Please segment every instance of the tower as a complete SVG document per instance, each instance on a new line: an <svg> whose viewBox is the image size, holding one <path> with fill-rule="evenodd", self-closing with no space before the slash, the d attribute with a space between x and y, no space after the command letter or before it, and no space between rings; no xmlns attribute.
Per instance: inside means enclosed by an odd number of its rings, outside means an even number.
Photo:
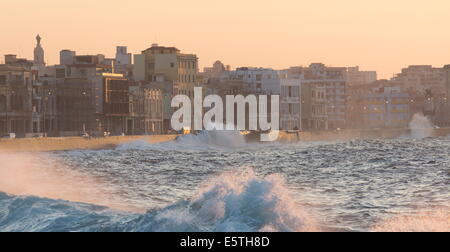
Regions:
<svg viewBox="0 0 450 252"><path fill-rule="evenodd" d="M38 69L43 67L45 66L44 55L44 50L41 45L41 38L38 34L36 38L37 44L34 50L34 64Z"/></svg>

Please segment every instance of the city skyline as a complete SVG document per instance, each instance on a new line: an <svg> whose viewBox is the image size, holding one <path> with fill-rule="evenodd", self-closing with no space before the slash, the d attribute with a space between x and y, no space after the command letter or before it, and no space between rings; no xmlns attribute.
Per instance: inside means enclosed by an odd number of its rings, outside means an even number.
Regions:
<svg viewBox="0 0 450 252"><path fill-rule="evenodd" d="M168 3L150 3L143 1L133 1L120 5L115 1L89 3L89 9L84 0L69 4L48 0L29 3L26 9L19 3L5 3L6 12L0 18L3 23L19 18L30 22L14 22L6 27L7 36L3 39L0 54L16 54L20 57L32 58L36 34L40 34L43 39L42 44L46 51L46 62L51 65L59 63L59 51L63 49L75 50L79 54L94 54L100 52L112 57L117 45L128 46L130 53L138 54L154 43L169 46L175 46L188 53L196 53L199 57L200 70L218 60L234 67L246 66L265 67L281 69L297 65L307 66L312 62L322 62L332 66L359 66L364 70L376 70L381 78L389 78L409 65L430 65L442 67L450 56L450 51L445 49L450 40L450 34L445 33L446 7L449 3L436 0L434 5L410 1L400 1L388 4L385 0L369 5L350 0L340 4L329 2L321 7L318 3L286 1L268 1L254 9L251 1L238 4L233 1L213 6L206 1L195 1L189 4L178 2L180 8L172 9ZM408 2L407 11L402 7ZM80 17L81 10L85 18Z"/></svg>

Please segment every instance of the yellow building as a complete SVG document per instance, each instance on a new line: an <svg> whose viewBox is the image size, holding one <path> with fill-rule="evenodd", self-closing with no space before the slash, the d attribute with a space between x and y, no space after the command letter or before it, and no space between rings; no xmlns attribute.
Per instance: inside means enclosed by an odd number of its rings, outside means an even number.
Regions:
<svg viewBox="0 0 450 252"><path fill-rule="evenodd" d="M151 48L145 50L139 55L135 55L135 73L134 75L136 80L143 80L151 82L170 82L174 84L174 95L183 94L193 97L194 88L198 83L197 79L198 71L198 59L196 55L192 54L182 54L179 49L172 47L168 47L158 46L157 44L153 44Z"/></svg>
<svg viewBox="0 0 450 252"><path fill-rule="evenodd" d="M180 52L180 50L174 47L165 47L154 44L151 47L143 51L138 55L134 55L134 79L138 81L146 81L152 83L164 85L164 110L164 131L167 132L171 130L170 123L173 110L170 105L172 97L180 94L189 96L193 101L194 95L194 87L199 86L198 73L198 57L193 54L184 54Z"/></svg>

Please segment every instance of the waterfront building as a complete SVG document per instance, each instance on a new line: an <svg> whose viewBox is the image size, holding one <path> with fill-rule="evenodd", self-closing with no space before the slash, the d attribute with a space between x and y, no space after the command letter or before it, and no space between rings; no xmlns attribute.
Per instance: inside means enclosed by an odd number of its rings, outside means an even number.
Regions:
<svg viewBox="0 0 450 252"><path fill-rule="evenodd" d="M163 84L157 83L152 83L141 81L142 82L137 82L130 86L130 114L127 120L127 134L134 135L139 134L143 134L147 135L152 134L164 134L164 127L163 123L164 121L163 106L165 88Z"/></svg>
<svg viewBox="0 0 450 252"><path fill-rule="evenodd" d="M283 130L302 130L303 128L301 124L302 120L302 116L301 91L301 79L281 79L280 84L280 128Z"/></svg>
<svg viewBox="0 0 450 252"><path fill-rule="evenodd" d="M0 65L0 134L3 136L7 136L11 133L18 137L25 137L27 133L31 132L32 128L32 89L34 78L32 72L24 67L7 65Z"/></svg>
<svg viewBox="0 0 450 252"><path fill-rule="evenodd" d="M366 95L361 98L360 105L362 107L363 115L363 122L366 128L407 128L410 121L411 115L410 108L411 98L408 93L402 93L400 88L396 87L385 87L373 93Z"/></svg>
<svg viewBox="0 0 450 252"><path fill-rule="evenodd" d="M140 54L134 56L134 65L133 78L137 81L146 81L152 83L164 83L164 92L163 96L164 112L164 131L167 132L171 130L170 121L173 110L170 105L170 102L173 97L177 95L186 95L193 100L194 96L194 88L200 85L198 78L198 57L194 54L185 54L175 47L164 47L154 43L151 47L145 50Z"/></svg>
<svg viewBox="0 0 450 252"><path fill-rule="evenodd" d="M347 92L345 76L346 68L340 67L328 67L321 63L314 63L307 67L292 67L285 71L287 71L288 78L300 79L305 88L310 89L308 92L321 94L321 90L325 87L326 113L319 112L314 120L313 127L315 129L315 123L319 125L321 129L341 129L346 127L347 107ZM315 111L322 111L321 104L322 97L312 99L317 99L316 104L311 108ZM312 104L305 101L308 106ZM324 121L323 117L328 118ZM310 98L308 94L306 98ZM311 124L309 121L307 124Z"/></svg>
<svg viewBox="0 0 450 252"><path fill-rule="evenodd" d="M280 121L281 129L286 130L317 131L328 130L327 102L326 95L326 87L321 84L317 84L309 81L304 78L305 71L298 71L298 68L290 68L292 69L280 71L281 84L280 105Z"/></svg>

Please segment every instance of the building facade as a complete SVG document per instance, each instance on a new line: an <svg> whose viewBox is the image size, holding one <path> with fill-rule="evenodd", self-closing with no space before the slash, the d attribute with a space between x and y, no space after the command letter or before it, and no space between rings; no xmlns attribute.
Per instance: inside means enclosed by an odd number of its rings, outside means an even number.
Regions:
<svg viewBox="0 0 450 252"><path fill-rule="evenodd" d="M249 84L252 94L278 95L280 94L280 79L278 75L278 71L272 69L262 68L241 67L233 71L224 71L220 76L220 81L225 82L229 81L236 82L241 82Z"/></svg>
<svg viewBox="0 0 450 252"><path fill-rule="evenodd" d="M2 136L6 136L10 135L20 137L25 137L28 133L32 131L32 117L33 109L32 104L33 86L34 78L32 72L23 67L4 65L0 65L0 133Z"/></svg>
<svg viewBox="0 0 450 252"><path fill-rule="evenodd" d="M411 98L408 93L401 93L400 88L384 88L376 92L366 95L362 97L360 103L363 113L363 120L365 128L407 128L410 121L411 115L410 108Z"/></svg>
<svg viewBox="0 0 450 252"><path fill-rule="evenodd" d="M348 87L366 85L374 82L377 81L377 72L375 71L360 71L359 66L355 66L357 67L351 67L347 68L347 71L345 76L347 85Z"/></svg>

